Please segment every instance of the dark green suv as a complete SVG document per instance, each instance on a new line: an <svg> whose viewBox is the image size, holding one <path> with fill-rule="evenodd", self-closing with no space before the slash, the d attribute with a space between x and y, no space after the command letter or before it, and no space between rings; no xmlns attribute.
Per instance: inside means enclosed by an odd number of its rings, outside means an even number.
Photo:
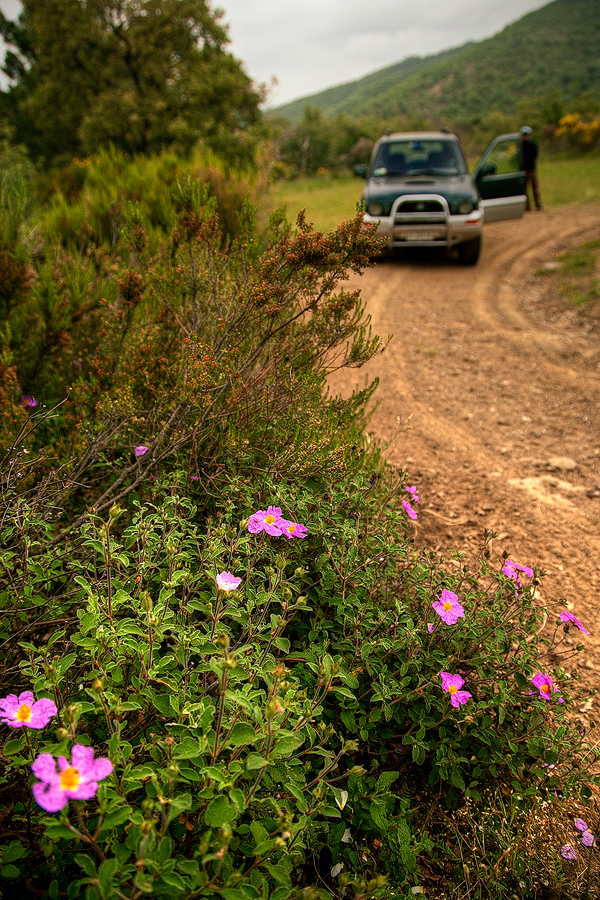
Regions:
<svg viewBox="0 0 600 900"><path fill-rule="evenodd" d="M526 206L525 177L521 161L519 134L502 135L494 140L481 159L471 177L458 137L444 132L416 132L385 135L375 145L369 166L355 166L355 173L367 179L363 195L366 211L364 221L378 223L378 235L387 238L389 248L410 247L457 248L460 261L468 266L476 264L480 256L483 223L500 219L521 217Z"/></svg>

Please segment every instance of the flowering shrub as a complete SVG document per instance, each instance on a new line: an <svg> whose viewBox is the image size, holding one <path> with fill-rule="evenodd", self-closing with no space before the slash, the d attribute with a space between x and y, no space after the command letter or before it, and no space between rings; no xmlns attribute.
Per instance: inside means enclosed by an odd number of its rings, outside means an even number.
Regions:
<svg viewBox="0 0 600 900"><path fill-rule="evenodd" d="M540 614L530 586L522 586L483 560L479 572L449 571L436 560L411 552L401 478L372 474L348 482L307 487L265 482L266 502L255 502L252 485L239 478L221 479L212 526L199 527L195 503L183 496L168 496L159 508L134 502L130 512L114 508L107 519L91 518L67 556L48 570L53 552L24 568L13 554L10 565L17 605L23 591L39 596L44 619L54 604L65 621L45 642L33 616L27 632L8 637L7 664L12 678L32 687L2 707L9 717L44 694L55 698L57 724L16 737L6 728L4 786L33 822L32 838L19 831L22 851L10 873L31 886L52 881L90 894L98 883L105 897L221 895L226 900L246 900L252 893L281 900L319 878L335 893L338 877L361 898L384 891L383 872L408 889L415 881L419 854L433 852L432 840L419 826L414 790L442 785L448 803L480 799L482 787L496 779L514 779L521 789L568 789L587 777L573 762L573 747L582 742L565 720L570 691L560 668L552 670L566 703L553 703L551 693L531 692L551 668L546 651L560 652L559 640L539 643ZM428 628L433 604L460 602L464 615ZM307 536L292 541L276 523L297 521Z"/></svg>

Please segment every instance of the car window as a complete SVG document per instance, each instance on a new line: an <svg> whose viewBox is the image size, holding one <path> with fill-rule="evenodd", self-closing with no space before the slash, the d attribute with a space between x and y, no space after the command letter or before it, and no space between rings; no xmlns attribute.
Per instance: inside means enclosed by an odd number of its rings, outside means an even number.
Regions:
<svg viewBox="0 0 600 900"><path fill-rule="evenodd" d="M497 143L491 152L485 159L485 163L492 163L495 167L495 174L505 174L517 172L521 170L521 165L519 147L519 143L517 139L512 138L503 140Z"/></svg>
<svg viewBox="0 0 600 900"><path fill-rule="evenodd" d="M379 146L373 166L372 173L375 177L390 175L426 174L449 175L466 174L467 168L459 145L454 141L429 139L425 140L410 140L384 141Z"/></svg>

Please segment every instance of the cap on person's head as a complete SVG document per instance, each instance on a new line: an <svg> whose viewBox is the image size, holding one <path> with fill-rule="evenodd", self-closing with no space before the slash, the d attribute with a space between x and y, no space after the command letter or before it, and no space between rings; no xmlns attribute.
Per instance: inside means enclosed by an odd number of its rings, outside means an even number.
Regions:
<svg viewBox="0 0 600 900"><path fill-rule="evenodd" d="M526 125L526 126L521 127L520 131L521 135L531 135L533 130L531 127Z"/></svg>

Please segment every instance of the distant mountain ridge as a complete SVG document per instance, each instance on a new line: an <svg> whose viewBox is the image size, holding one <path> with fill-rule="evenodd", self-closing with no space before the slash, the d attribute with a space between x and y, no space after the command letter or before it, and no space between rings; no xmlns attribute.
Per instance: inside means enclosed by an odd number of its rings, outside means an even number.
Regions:
<svg viewBox="0 0 600 900"><path fill-rule="evenodd" d="M354 118L404 116L452 122L466 121L496 110L508 114L514 112L522 102L555 90L564 98L589 90L600 91L600 0L555 0L546 6L526 15L491 38L426 57L413 57L352 82L280 106L273 111L293 122L300 122L305 106L319 107L329 118L343 113Z"/></svg>

